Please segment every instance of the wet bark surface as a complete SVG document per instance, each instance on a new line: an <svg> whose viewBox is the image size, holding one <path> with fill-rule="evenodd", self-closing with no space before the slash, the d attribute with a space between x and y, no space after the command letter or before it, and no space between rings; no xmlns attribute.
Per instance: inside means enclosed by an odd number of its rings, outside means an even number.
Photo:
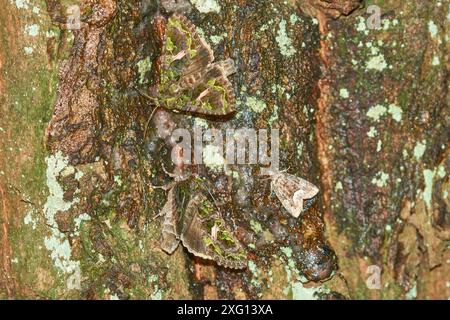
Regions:
<svg viewBox="0 0 450 320"><path fill-rule="evenodd" d="M5 7L19 18L2 17L0 61L0 89L2 105L1 132L1 255L0 293L3 297L132 299L223 298L249 299L356 298L447 298L449 222L448 207L448 44L446 32L448 7L375 1L382 13L379 29L369 29L367 22L372 18L361 1L191 1L86 1L80 3L81 29L69 31L65 24L68 4L50 0L43 5L5 3ZM247 252L246 270L230 270L193 256L180 245L172 256L160 250L161 221L155 218L165 204L167 192L151 187L166 184L173 180L165 171L173 171L169 133L176 128L191 128L195 125L223 130L233 128L280 129L280 168L315 183L321 191L314 205L297 219L291 217L271 191L269 180L261 179L258 165L232 166L228 172L205 164L200 170L228 226ZM230 78L236 98L236 115L225 119L205 119L159 109L149 121L154 105L141 93L151 89L158 77L157 59L161 52L157 22L175 12L184 14L196 25L198 33L210 44L217 61L233 58L238 72ZM371 291L366 283L373 266L380 269L382 287ZM12 73L16 67L25 72Z"/></svg>

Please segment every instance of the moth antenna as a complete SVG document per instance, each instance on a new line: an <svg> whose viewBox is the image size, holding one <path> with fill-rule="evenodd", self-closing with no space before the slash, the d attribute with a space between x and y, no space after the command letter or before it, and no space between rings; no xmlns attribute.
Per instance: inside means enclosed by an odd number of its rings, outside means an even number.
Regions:
<svg viewBox="0 0 450 320"><path fill-rule="evenodd" d="M147 133L149 124L154 115L156 111L156 110L160 108L160 106L155 106L147 120L144 128L143 139L145 140Z"/></svg>
<svg viewBox="0 0 450 320"><path fill-rule="evenodd" d="M162 215L162 211L159 212L152 217L151 218L150 220L153 221L161 217L162 217L163 213Z"/></svg>

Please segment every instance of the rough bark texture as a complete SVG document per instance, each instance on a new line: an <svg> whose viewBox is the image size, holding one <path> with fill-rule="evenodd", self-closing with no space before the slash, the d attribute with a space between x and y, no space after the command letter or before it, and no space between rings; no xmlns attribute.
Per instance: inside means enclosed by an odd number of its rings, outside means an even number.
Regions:
<svg viewBox="0 0 450 320"><path fill-rule="evenodd" d="M450 271L448 243L450 239L449 190L448 4L443 2L354 1L270 1L248 0L200 1L117 1L113 0L79 1L82 23L80 31L65 29L67 2L49 0L45 2L0 0L0 164L0 298L160 299L200 298L275 299L330 298L447 298ZM170 168L170 144L155 137L158 130L189 127L195 123L212 128L280 128L281 168L312 181L322 189L317 203L299 219L290 218L270 190L269 181L259 178L257 166L235 166L231 175L207 167L205 171L226 220L248 252L248 268L243 271L231 271L193 257L180 246L171 257L159 249L160 221L153 218L163 207L167 194L150 186L170 182L162 167ZM152 63L161 51L155 32L154 16L166 16L175 11L185 14L214 49L216 60L233 58L239 71L231 79L237 99L237 114L227 121L207 121L160 111L145 129L153 107L134 88L145 88L156 75ZM373 4L381 7L381 28L371 30L366 22L372 18L365 8ZM370 290L366 284L372 264L381 268L381 289Z"/></svg>

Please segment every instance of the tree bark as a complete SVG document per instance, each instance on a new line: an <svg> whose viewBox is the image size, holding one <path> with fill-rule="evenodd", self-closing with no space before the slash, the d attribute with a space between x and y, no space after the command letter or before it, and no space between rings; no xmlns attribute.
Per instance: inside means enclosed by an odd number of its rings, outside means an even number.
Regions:
<svg viewBox="0 0 450 320"><path fill-rule="evenodd" d="M448 47L448 7L425 2L371 1L365 4L355 0L329 1L311 0L282 2L253 0L169 1L128 1L102 0L78 2L82 23L78 31L66 28L68 3L48 0L45 5L0 0L0 107L0 298L81 299L330 299L334 298L371 299L448 299L450 221L448 193L449 148ZM257 165L235 166L231 175L207 167L203 173L214 187L213 194L224 201L220 206L225 220L247 252L247 269L238 272L194 257L180 245L172 256L160 250L161 220L153 218L160 212L166 200L166 192L151 187L172 181L163 168L171 168L169 143L155 138L160 128L190 128L194 123L223 130L231 128L280 129L280 167L319 186L320 192L317 202L298 219L291 218L270 189L270 181L259 178ZM135 88L146 88L158 74L154 62L162 52L155 17L167 17L175 11L187 16L214 51L215 61L233 58L238 72L230 78L236 98L236 115L214 121L159 110L146 126L154 108ZM372 24L377 7L381 13L380 28L372 28Z"/></svg>

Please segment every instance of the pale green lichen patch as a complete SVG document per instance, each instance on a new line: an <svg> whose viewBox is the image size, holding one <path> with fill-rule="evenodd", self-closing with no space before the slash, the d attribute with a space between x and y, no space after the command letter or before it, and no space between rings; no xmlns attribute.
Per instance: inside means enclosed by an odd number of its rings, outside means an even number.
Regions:
<svg viewBox="0 0 450 320"><path fill-rule="evenodd" d="M291 285L292 292L292 299L295 300L318 300L315 296L315 294L321 291L319 287L305 288L301 282L296 282Z"/></svg>
<svg viewBox="0 0 450 320"><path fill-rule="evenodd" d="M414 284L411 289L407 292L405 296L407 300L413 300L417 298L417 284L415 281Z"/></svg>
<svg viewBox="0 0 450 320"><path fill-rule="evenodd" d="M293 251L292 250L290 247L281 247L280 249L285 256L290 259L291 258L292 258Z"/></svg>
<svg viewBox="0 0 450 320"><path fill-rule="evenodd" d="M382 116L386 113L387 109L383 105L377 104L379 105L373 106L368 110L367 115L370 118L374 121L379 121Z"/></svg>
<svg viewBox="0 0 450 320"><path fill-rule="evenodd" d="M382 71L388 67L387 63L383 54L380 53L380 54L370 58L367 63L366 66L367 69L371 70Z"/></svg>
<svg viewBox="0 0 450 320"><path fill-rule="evenodd" d="M251 220L250 223L250 225L252 229L255 233L259 233L263 231L262 227L260 223L254 220Z"/></svg>
<svg viewBox="0 0 450 320"><path fill-rule="evenodd" d="M221 8L219 4L216 0L190 0L191 2L196 8L199 12L204 13L214 12L219 13L221 9Z"/></svg>
<svg viewBox="0 0 450 320"><path fill-rule="evenodd" d="M362 32L366 34L367 35L368 33L366 21L367 20L363 18L365 17L358 17L358 21L356 25L356 29L358 32Z"/></svg>
<svg viewBox="0 0 450 320"><path fill-rule="evenodd" d="M378 105L373 106L368 110L367 115L370 118L374 121L378 122L380 119L388 113L396 122L401 122L402 118L402 113L403 113L402 109L398 106L394 104L391 104L387 107L384 106L380 104L376 104ZM371 128L369 132L371 132L371 136L372 135L376 132Z"/></svg>
<svg viewBox="0 0 450 320"><path fill-rule="evenodd" d="M297 23L300 19L296 14L291 14L290 17L290 23L293 24Z"/></svg>
<svg viewBox="0 0 450 320"><path fill-rule="evenodd" d="M434 21L430 20L428 23L428 30L430 34L433 38L436 38L438 35L438 28L436 24L435 25Z"/></svg>
<svg viewBox="0 0 450 320"><path fill-rule="evenodd" d="M383 141L379 140L378 139L377 144L376 152L380 152L382 147L382 142Z"/></svg>
<svg viewBox="0 0 450 320"><path fill-rule="evenodd" d="M282 55L286 57L291 57L296 53L296 49L293 47L292 40L288 37L286 29L286 20L282 19L279 24L278 32L276 38L277 43L279 48Z"/></svg>
<svg viewBox="0 0 450 320"><path fill-rule="evenodd" d="M382 171L380 173L379 171L373 179L372 179L371 183L375 185L380 188L386 186L389 179L389 175L386 173Z"/></svg>
<svg viewBox="0 0 450 320"><path fill-rule="evenodd" d="M273 123L278 120L279 116L278 115L279 107L276 105L274 105L272 114L269 119L268 122L269 126L272 127Z"/></svg>
<svg viewBox="0 0 450 320"><path fill-rule="evenodd" d="M84 221L90 221L91 219L91 218L88 214L84 213L78 216L74 219L75 227L74 235L79 236L80 233L79 232L81 225Z"/></svg>
<svg viewBox="0 0 450 320"><path fill-rule="evenodd" d="M296 154L297 158L301 158L301 157L303 153L304 144L305 143L302 142L298 143L296 150Z"/></svg>
<svg viewBox="0 0 450 320"><path fill-rule="evenodd" d="M257 99L258 98L253 97L249 96L251 97L247 97L246 102L246 106L250 109L256 113L259 113L263 111L267 106L265 102L265 101Z"/></svg>
<svg viewBox="0 0 450 320"><path fill-rule="evenodd" d="M36 37L39 33L39 25L35 24L31 24L33 25L26 25L25 28L25 33L30 36L32 37Z"/></svg>
<svg viewBox="0 0 450 320"><path fill-rule="evenodd" d="M29 0L10 0L10 2L15 4L18 9L28 9L29 7Z"/></svg>
<svg viewBox="0 0 450 320"><path fill-rule="evenodd" d="M209 128L209 125L207 121L201 118L195 117L194 120L194 125L200 128L207 129Z"/></svg>
<svg viewBox="0 0 450 320"><path fill-rule="evenodd" d="M260 287L261 285L259 281L258 282L258 277L259 277L261 272L258 269L256 264L251 260L249 261L248 262L248 268L249 270L252 274L251 284L255 286L256 287Z"/></svg>
<svg viewBox="0 0 450 320"><path fill-rule="evenodd" d="M435 171L433 170L425 169L423 173L424 177L425 187L423 193L423 199L430 210L431 207L431 203L433 188L433 180L435 175Z"/></svg>
<svg viewBox="0 0 450 320"><path fill-rule="evenodd" d="M371 138L374 138L377 134L377 129L376 131L375 127L371 126L373 127L370 127L370 129L367 133L367 136Z"/></svg>
<svg viewBox="0 0 450 320"><path fill-rule="evenodd" d="M344 99L348 99L349 97L349 92L346 88L342 88L341 90L340 88L340 97Z"/></svg>
<svg viewBox="0 0 450 320"><path fill-rule="evenodd" d="M33 210L29 210L26 214L23 221L25 225L31 225L32 229L35 230L37 226L37 222L36 220L33 216Z"/></svg>
<svg viewBox="0 0 450 320"><path fill-rule="evenodd" d="M24 47L24 51L27 55L31 55L33 53L34 49L33 47Z"/></svg>
<svg viewBox="0 0 450 320"><path fill-rule="evenodd" d="M432 65L435 66L439 66L440 64L440 60L439 56L434 56L432 61Z"/></svg>
<svg viewBox="0 0 450 320"><path fill-rule="evenodd" d="M414 148L413 153L416 160L420 160L424 154L426 150L426 140L421 141L423 142L417 142L415 147Z"/></svg>
<svg viewBox="0 0 450 320"><path fill-rule="evenodd" d="M64 273L72 275L67 278L67 287L70 289L79 289L80 282L78 281L80 277L80 263L71 259L72 254L70 244L65 235L59 231L58 226L55 220L55 216L57 212L64 212L70 209L78 200L74 199L71 203L64 200L64 192L62 187L57 180L64 170L70 170L70 166L68 166L68 158L64 157L59 151L55 154L50 156L45 159L47 166L46 174L47 180L47 184L49 191L49 195L44 206L44 214L48 225L51 226L51 235L44 238L45 247L50 251L50 255L56 267Z"/></svg>
<svg viewBox="0 0 450 320"><path fill-rule="evenodd" d="M150 58L151 57L148 57L144 59L139 61L137 64L138 68L139 79L139 83L143 84L147 82L146 75L151 69L152 67L152 62Z"/></svg>
<svg viewBox="0 0 450 320"><path fill-rule="evenodd" d="M446 171L444 166L439 166L437 170L437 173L440 178L444 178L446 175Z"/></svg>
<svg viewBox="0 0 450 320"><path fill-rule="evenodd" d="M215 45L217 45L227 37L227 33L226 32L219 35L214 35L210 36L210 41Z"/></svg>
<svg viewBox="0 0 450 320"><path fill-rule="evenodd" d="M343 190L343 187L342 182L338 181L336 184L334 189L336 190L334 191L338 191Z"/></svg>
<svg viewBox="0 0 450 320"><path fill-rule="evenodd" d="M58 152L54 155L50 156L45 159L47 166L46 174L47 180L47 184L49 191L49 195L46 202L44 206L44 212L47 219L50 225L55 225L56 223L54 219L55 214L59 211L66 211L71 208L74 202L66 202L63 198L64 192L62 187L59 183L57 179L60 174L68 167L68 158L64 157L61 152Z"/></svg>
<svg viewBox="0 0 450 320"><path fill-rule="evenodd" d="M398 106L394 104L390 104L388 107L388 112L392 117L395 121L400 122L401 122L402 116L402 109Z"/></svg>

